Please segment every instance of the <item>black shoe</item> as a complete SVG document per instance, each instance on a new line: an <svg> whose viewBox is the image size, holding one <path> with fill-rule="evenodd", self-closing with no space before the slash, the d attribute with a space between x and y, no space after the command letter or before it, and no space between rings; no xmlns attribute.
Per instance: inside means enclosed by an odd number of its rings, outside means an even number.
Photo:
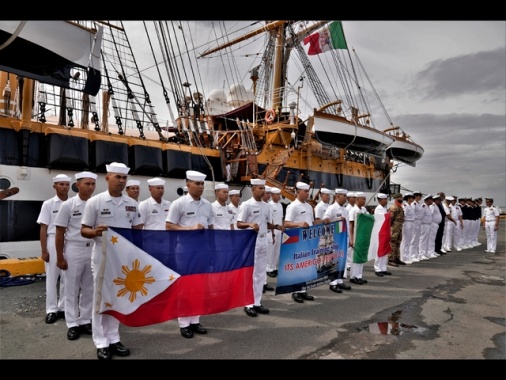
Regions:
<svg viewBox="0 0 506 380"><path fill-rule="evenodd" d="M79 338L80 336L80 330L78 326L74 326L69 328L67 334L67 339L70 340L75 340Z"/></svg>
<svg viewBox="0 0 506 380"><path fill-rule="evenodd" d="M338 293L342 293L342 290L337 286L339 285L330 285L329 288L332 291Z"/></svg>
<svg viewBox="0 0 506 380"><path fill-rule="evenodd" d="M51 324L55 323L58 319L57 313L49 313L46 315L45 322L45 323L50 324Z"/></svg>
<svg viewBox="0 0 506 380"><path fill-rule="evenodd" d="M407 264L399 259L397 259L393 261L396 262L394 263L401 265L405 265Z"/></svg>
<svg viewBox="0 0 506 380"><path fill-rule="evenodd" d="M112 357L109 348L105 347L106 348L101 348L97 349L97 358L100 360L108 360L112 359Z"/></svg>
<svg viewBox="0 0 506 380"><path fill-rule="evenodd" d="M59 311L56 313L58 318L61 319L65 319L65 312L63 311Z"/></svg>
<svg viewBox="0 0 506 380"><path fill-rule="evenodd" d="M191 330L194 332L198 334L207 334L207 329L203 328L201 324L199 323L195 324L190 324Z"/></svg>
<svg viewBox="0 0 506 380"><path fill-rule="evenodd" d="M278 270L277 269L272 272L277 276L278 274Z"/></svg>
<svg viewBox="0 0 506 380"><path fill-rule="evenodd" d="M306 292L301 292L303 293L299 293L302 299L309 301L313 301L314 299L314 297L310 295Z"/></svg>
<svg viewBox="0 0 506 380"><path fill-rule="evenodd" d="M351 281L350 282L360 285L363 285L363 280L359 278L353 278L349 280Z"/></svg>
<svg viewBox="0 0 506 380"><path fill-rule="evenodd" d="M398 267L399 267L399 264L394 261L389 261L388 264L389 266Z"/></svg>
<svg viewBox="0 0 506 380"><path fill-rule="evenodd" d="M365 284L369 282L365 279L363 278L359 279L362 281L362 284Z"/></svg>
<svg viewBox="0 0 506 380"><path fill-rule="evenodd" d="M92 327L91 323L89 323L87 324L81 325L80 328L81 333L88 334L88 335L92 335Z"/></svg>
<svg viewBox="0 0 506 380"><path fill-rule="evenodd" d="M264 314L269 314L270 310L262 305L259 306L253 306L253 308L257 313Z"/></svg>
<svg viewBox="0 0 506 380"><path fill-rule="evenodd" d="M120 342L118 342L109 345L109 349L112 355L120 356L122 357L129 356L131 351Z"/></svg>
<svg viewBox="0 0 506 380"><path fill-rule="evenodd" d="M384 276L383 272L379 271L375 271L375 274L380 277L383 277Z"/></svg>
<svg viewBox="0 0 506 380"><path fill-rule="evenodd" d="M304 300L300 294L301 293L292 293L292 295L291 295L293 300L298 303L304 303Z"/></svg>
<svg viewBox="0 0 506 380"><path fill-rule="evenodd" d="M384 275L392 275L392 273L388 271L382 271L381 273Z"/></svg>
<svg viewBox="0 0 506 380"><path fill-rule="evenodd" d="M180 328L180 332L183 337L186 338L193 338L193 332L190 326L186 326L188 327Z"/></svg>
<svg viewBox="0 0 506 380"><path fill-rule="evenodd" d="M251 317L256 317L257 315L257 313L253 307L244 307L244 311L246 314L247 315Z"/></svg>
<svg viewBox="0 0 506 380"><path fill-rule="evenodd" d="M352 289L351 286L347 285L343 283L339 283L336 285L340 288L338 289L345 290L350 290Z"/></svg>
<svg viewBox="0 0 506 380"><path fill-rule="evenodd" d="M266 291L273 291L274 289L274 288L267 284L264 284L263 286L263 290Z"/></svg>
<svg viewBox="0 0 506 380"><path fill-rule="evenodd" d="M276 273L273 271L267 271L267 276L272 277L270 278L274 278L277 277Z"/></svg>

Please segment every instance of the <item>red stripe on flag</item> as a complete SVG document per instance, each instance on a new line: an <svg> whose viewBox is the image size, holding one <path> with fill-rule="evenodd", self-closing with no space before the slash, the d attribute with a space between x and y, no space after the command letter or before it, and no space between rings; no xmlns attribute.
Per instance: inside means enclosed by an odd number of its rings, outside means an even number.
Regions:
<svg viewBox="0 0 506 380"><path fill-rule="evenodd" d="M217 314L238 307L254 303L253 288L253 267L250 266L231 271L216 273L208 273L182 276L164 291L149 301L143 304L131 314L127 315L111 310L106 311L103 313L111 315L127 326L136 327L159 323L180 317L199 315Z"/></svg>

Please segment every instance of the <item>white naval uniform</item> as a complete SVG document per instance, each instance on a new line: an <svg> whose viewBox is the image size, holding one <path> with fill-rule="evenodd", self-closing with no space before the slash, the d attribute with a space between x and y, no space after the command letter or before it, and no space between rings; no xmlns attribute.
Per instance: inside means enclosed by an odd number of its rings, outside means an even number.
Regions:
<svg viewBox="0 0 506 380"><path fill-rule="evenodd" d="M493 205L484 209L485 228L487 243L487 251L494 253L496 251L497 243L497 231L495 231L496 222L496 218L500 215L499 209Z"/></svg>
<svg viewBox="0 0 506 380"><path fill-rule="evenodd" d="M225 230L231 230L231 227L234 223L234 215L232 210L226 204L223 206L216 200L210 205L212 205L214 220L214 224L213 222L214 229Z"/></svg>
<svg viewBox="0 0 506 380"><path fill-rule="evenodd" d="M446 214L445 218L444 229L442 240L442 244L441 248L445 250L451 250L451 242L449 246L448 244L447 246L447 241L451 241L451 236L448 235L452 233L453 233L453 228L454 224L448 217L448 215L453 217L451 214L452 208L451 204L447 204L446 202L442 202L442 205Z"/></svg>
<svg viewBox="0 0 506 380"><path fill-rule="evenodd" d="M349 246L348 245L348 249L346 265L347 268L351 268L351 265L353 257L354 248ZM355 206L350 205L352 204L347 204L346 208L348 215L348 219L350 214L351 209ZM347 278L347 270L345 270L343 276L343 278ZM349 219L348 220L348 226L349 224ZM350 240L351 239L348 239L348 243Z"/></svg>
<svg viewBox="0 0 506 380"><path fill-rule="evenodd" d="M362 279L364 263L354 263L352 258L350 273L350 279L356 278L357 279ZM359 208L356 204L349 213L349 221L355 223L358 214L363 213L370 214L365 207ZM356 223L354 226L354 236L353 240L355 244L356 238Z"/></svg>
<svg viewBox="0 0 506 380"><path fill-rule="evenodd" d="M112 197L107 190L90 198L86 203L83 216L81 223L92 228L102 224L109 227L126 228L131 228L142 224L140 218L138 210L138 202L126 195L119 197ZM110 345L120 341L119 326L119 321L112 316L98 313L96 309L96 292L94 292L93 300L92 323L92 338L97 349L102 348L106 348ZM102 251L102 236L97 236L92 239L95 241L92 254L92 270L95 285L98 280L98 273L101 266L103 256Z"/></svg>
<svg viewBox="0 0 506 380"><path fill-rule="evenodd" d="M419 260L420 256L419 249L420 237L422 221L422 216L424 212L422 206L421 201L413 201L412 206L414 210L415 214L415 218L413 222L412 233L412 237L410 247L410 254L411 260Z"/></svg>
<svg viewBox="0 0 506 380"><path fill-rule="evenodd" d="M268 238L268 255L266 271L271 272L278 269L278 265L281 245L282 239L282 231L275 229L273 231L274 237L274 241ZM272 216L273 224L276 225L283 226L283 209L282 205L279 201L275 202L271 199L268 203L272 210Z"/></svg>
<svg viewBox="0 0 506 380"><path fill-rule="evenodd" d="M64 279L61 275L61 270L56 266L57 260L55 242L55 238L56 228L54 224L54 220L63 201L56 195L55 196L43 202L37 221L38 224L43 224L47 225L47 250L49 254L49 262L44 262L46 277L46 314L52 313L56 313L65 309L64 298ZM60 276L59 293L57 287L58 279Z"/></svg>
<svg viewBox="0 0 506 380"><path fill-rule="evenodd" d="M381 257L377 256L374 261L374 268L375 272L386 272L387 270L389 256L390 255L386 254L382 256ZM388 213L388 209L380 204L378 204L374 210L374 214L383 215L381 214L386 214Z"/></svg>
<svg viewBox="0 0 506 380"><path fill-rule="evenodd" d="M349 241L349 230L348 211L345 205L341 206L339 203L335 202L327 208L323 216L323 219L329 218L330 221L333 222L340 220L345 219L347 236L347 241ZM340 283L343 284L343 280L344 274L347 271L345 262L343 277L339 276L340 273L338 273L338 277L332 281L331 281L329 285L336 285ZM349 246L347 246L347 255L349 255Z"/></svg>
<svg viewBox="0 0 506 380"><path fill-rule="evenodd" d="M170 206L172 202L168 200L162 198L159 204L153 197L149 197L139 203L139 211L141 222L144 226L143 228L147 230L166 230L166 220Z"/></svg>
<svg viewBox="0 0 506 380"><path fill-rule="evenodd" d="M451 248L453 246L456 250L461 250L461 246L460 246L462 230L463 229L462 212L461 208L459 204L451 205L451 215L456 222L456 225L452 224L452 234L450 237L451 239L448 246Z"/></svg>
<svg viewBox="0 0 506 380"><path fill-rule="evenodd" d="M228 206L229 209L232 213L232 218L234 229L237 230L237 217L239 209L240 208L235 206L231 203L229 203Z"/></svg>
<svg viewBox="0 0 506 380"><path fill-rule="evenodd" d="M195 201L189 193L172 202L167 216L166 221L180 226L188 227L200 224L206 228L214 227L213 207L209 201L201 197L199 201ZM178 323L180 328L188 327L191 324L196 324L200 323L200 315L195 316L183 317L178 318Z"/></svg>
<svg viewBox="0 0 506 380"><path fill-rule="evenodd" d="M261 300L263 292L263 287L266 282L266 271L268 255L268 235L270 232L267 227L267 223L272 223L272 209L264 200L257 201L252 197L240 205L237 217L238 222L258 224L259 228L256 240L254 258L253 285L254 303L249 305L245 305L246 307L261 306Z"/></svg>
<svg viewBox="0 0 506 380"><path fill-rule="evenodd" d="M68 328L75 327L90 323L92 319L93 287L93 276L91 268L91 260L94 240L86 238L81 235L81 223L86 201L81 199L79 194L63 202L54 221L55 226L67 228L65 229L63 253L68 266L67 270L61 270L61 273L64 278L65 286L65 321Z"/></svg>
<svg viewBox="0 0 506 380"><path fill-rule="evenodd" d="M415 215L415 210L412 202L411 204L404 202L402 207L404 211L404 220L402 230L402 237L400 249L401 261L408 263L412 262L411 251L411 242L413 238L413 234Z"/></svg>
<svg viewBox="0 0 506 380"><path fill-rule="evenodd" d="M429 241L431 232L432 216L432 209L425 203L421 206L423 211L422 215L421 224L419 246L419 254L418 258L422 260L430 258L428 253L429 251Z"/></svg>
<svg viewBox="0 0 506 380"><path fill-rule="evenodd" d="M430 206L432 209L432 218L431 227L428 245L428 257L433 258L440 256L435 251L435 242L438 228L442 220L442 215L440 211L438 206L434 203Z"/></svg>

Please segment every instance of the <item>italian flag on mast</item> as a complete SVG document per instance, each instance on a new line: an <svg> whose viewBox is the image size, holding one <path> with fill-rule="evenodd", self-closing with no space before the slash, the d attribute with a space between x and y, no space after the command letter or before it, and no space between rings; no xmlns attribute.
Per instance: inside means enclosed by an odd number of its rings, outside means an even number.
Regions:
<svg viewBox="0 0 506 380"><path fill-rule="evenodd" d="M341 21L335 21L323 27L317 32L310 35L303 40L304 45L309 44L308 55L314 55L336 49L347 49L347 45L342 26Z"/></svg>

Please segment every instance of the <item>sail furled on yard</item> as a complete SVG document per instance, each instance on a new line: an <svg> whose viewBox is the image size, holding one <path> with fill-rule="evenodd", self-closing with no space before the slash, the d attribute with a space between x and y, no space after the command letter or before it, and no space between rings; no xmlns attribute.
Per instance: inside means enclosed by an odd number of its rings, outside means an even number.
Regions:
<svg viewBox="0 0 506 380"><path fill-rule="evenodd" d="M347 45L341 21L335 21L327 25L326 25L316 32L307 37L303 41L304 45L309 44L308 55L314 55L337 49L347 49Z"/></svg>

